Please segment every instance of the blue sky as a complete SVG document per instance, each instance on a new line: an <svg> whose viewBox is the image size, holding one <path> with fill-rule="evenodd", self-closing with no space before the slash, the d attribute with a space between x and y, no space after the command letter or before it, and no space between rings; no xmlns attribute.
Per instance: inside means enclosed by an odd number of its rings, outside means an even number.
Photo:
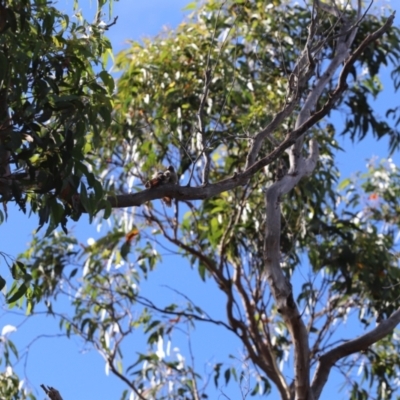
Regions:
<svg viewBox="0 0 400 400"><path fill-rule="evenodd" d="M60 390L65 400L78 399L117 399L125 386L112 376L106 377L104 363L98 354L86 347L77 339L65 340L53 335L60 333L55 320L39 316L28 320L3 308L0 315L0 329L7 324L18 324L17 331L9 336L22 349L29 345L28 359L24 358L17 366L20 376L26 375L29 381L29 386L35 390L38 398L45 398L38 386L43 383L54 386ZM114 4L113 16L119 16L117 24L110 29L109 35L116 53L126 45L126 40L156 35L166 26L174 27L181 22L184 15L182 9L190 0L151 0L143 1L121 0ZM0 226L1 243L0 250L12 256L24 251L37 224L37 218L24 215L15 207L9 206L7 222ZM348 139L344 139L339 142L347 151L338 155L338 163L344 177L356 171L365 169L366 160L373 156L386 157L388 146L385 140L378 142L369 139L359 143L353 143ZM143 291L150 294L157 292L161 300L175 296L162 285L173 276L176 289L186 291L188 282L193 281L193 277L197 276L197 272L190 269L184 261L174 259L165 261L151 281L143 284ZM239 352L241 346L233 339L226 340L222 330L215 330L215 340L203 340L207 335L207 327L196 329L192 337L195 349L202 352L205 341L207 342L206 357L198 363L216 360L225 354ZM211 290L212 296L204 296L205 284L200 283L191 293L192 299L207 308L212 308L213 304L218 304L218 290ZM72 227L84 243L87 237L96 235L95 229L84 218ZM94 12L96 1L88 2L82 0L80 5L85 16ZM145 344L139 334L134 340L133 352L140 351ZM73 0L66 0L58 2L58 7L67 11L72 9ZM385 101L399 102L398 98L389 90ZM400 163L399 154L393 154L396 164ZM182 334L181 346L185 348L186 338ZM2 271L7 267L2 262L0 266ZM384 77L384 84L388 84L388 80ZM377 104L378 109L383 105ZM333 382L332 387L337 388Z"/></svg>

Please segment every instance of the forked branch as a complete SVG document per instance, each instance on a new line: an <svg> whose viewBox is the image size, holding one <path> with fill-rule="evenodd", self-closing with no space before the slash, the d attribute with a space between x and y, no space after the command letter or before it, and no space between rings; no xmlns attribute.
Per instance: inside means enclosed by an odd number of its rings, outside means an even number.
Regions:
<svg viewBox="0 0 400 400"><path fill-rule="evenodd" d="M312 391L314 395L314 399L318 400L321 394L323 388L329 376L331 369L337 361L345 357L363 350L367 350L372 345L391 333L400 322L400 309L398 309L386 320L380 322L378 326L367 333L358 337L358 338L348 341L334 348L321 356L312 383Z"/></svg>

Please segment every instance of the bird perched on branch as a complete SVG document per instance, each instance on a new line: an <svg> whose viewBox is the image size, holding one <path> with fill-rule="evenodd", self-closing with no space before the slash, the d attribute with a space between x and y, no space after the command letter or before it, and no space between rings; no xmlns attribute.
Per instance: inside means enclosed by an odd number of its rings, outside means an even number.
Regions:
<svg viewBox="0 0 400 400"><path fill-rule="evenodd" d="M155 174L152 179L151 179L145 183L145 187L148 189L160 186L168 183L177 184L178 180L178 179L177 175L173 166L169 166L165 171L160 171Z"/></svg>
<svg viewBox="0 0 400 400"><path fill-rule="evenodd" d="M157 187L163 184L165 180L164 174L165 173L160 171L155 175L154 175L152 179L148 180L145 184L145 187L148 189L152 188Z"/></svg>
<svg viewBox="0 0 400 400"><path fill-rule="evenodd" d="M174 167L170 165L164 173L163 176L164 174L165 183L177 184L178 182L178 178L177 174L174 169Z"/></svg>
<svg viewBox="0 0 400 400"><path fill-rule="evenodd" d="M163 185L168 184L177 184L178 182L178 177L175 170L173 166L170 165L165 171L160 171L151 179L145 183L145 188L149 189ZM170 207L171 205L172 200L171 198L166 196L162 198L163 202L168 206Z"/></svg>

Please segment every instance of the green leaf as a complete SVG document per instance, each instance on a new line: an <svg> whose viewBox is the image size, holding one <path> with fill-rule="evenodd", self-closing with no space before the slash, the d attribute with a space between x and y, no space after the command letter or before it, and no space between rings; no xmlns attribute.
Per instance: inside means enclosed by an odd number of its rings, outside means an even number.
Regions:
<svg viewBox="0 0 400 400"><path fill-rule="evenodd" d="M198 271L200 276L203 281L205 281L206 273L207 270L205 265L204 264L200 262L199 264Z"/></svg>
<svg viewBox="0 0 400 400"><path fill-rule="evenodd" d="M20 298L24 296L28 288L28 286L24 283L19 286L19 287L11 296L6 298L6 302L9 304L13 303L20 299Z"/></svg>
<svg viewBox="0 0 400 400"><path fill-rule="evenodd" d="M182 11L188 11L193 10L197 8L197 3L198 5L197 1L194 1L188 4L183 8L182 7Z"/></svg>
<svg viewBox="0 0 400 400"><path fill-rule="evenodd" d="M108 89L109 93L113 93L115 85L114 80L110 74L106 71L105 72L104 70L100 72L99 75L104 84Z"/></svg>
<svg viewBox="0 0 400 400"><path fill-rule="evenodd" d="M103 219L107 219L111 216L112 210L112 208L110 202L106 200L105 199L103 203L104 205L104 210Z"/></svg>
<svg viewBox="0 0 400 400"><path fill-rule="evenodd" d="M69 279L73 278L77 273L78 272L78 268L74 268L71 272L69 276Z"/></svg>
<svg viewBox="0 0 400 400"><path fill-rule="evenodd" d="M222 365L222 363L217 363L214 367L215 374L214 375L214 383L216 388L218 388L218 382L220 374L220 370Z"/></svg>
<svg viewBox="0 0 400 400"><path fill-rule="evenodd" d="M231 374L230 368L229 368L227 369L226 370L224 374L225 382L226 386L229 382Z"/></svg>
<svg viewBox="0 0 400 400"><path fill-rule="evenodd" d="M349 178L348 178L344 180L338 185L338 190L342 190L344 189L352 183L352 180Z"/></svg>
<svg viewBox="0 0 400 400"><path fill-rule="evenodd" d="M82 182L81 181L80 188L80 200L83 206L87 212L90 212L90 202L88 196L86 187L84 183Z"/></svg>
<svg viewBox="0 0 400 400"><path fill-rule="evenodd" d="M121 247L120 251L121 255L121 256L124 260L128 261L128 256L130 252L131 247L130 242L126 241L125 241Z"/></svg>

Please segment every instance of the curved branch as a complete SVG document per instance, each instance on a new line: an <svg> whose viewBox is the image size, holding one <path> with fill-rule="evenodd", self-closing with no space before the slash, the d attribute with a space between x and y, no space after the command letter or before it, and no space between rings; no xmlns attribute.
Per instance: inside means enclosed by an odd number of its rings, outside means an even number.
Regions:
<svg viewBox="0 0 400 400"><path fill-rule="evenodd" d="M264 249L265 274L273 296L276 302L278 310L281 314L289 331L293 341L295 357L295 379L296 399L309 399L309 355L308 334L304 323L293 297L292 286L290 282L284 274L280 266L280 239L281 215L279 199L286 181L293 180L295 181L301 178L297 176L292 179L288 174L282 180L277 182L270 187L265 194L266 210L266 221Z"/></svg>
<svg viewBox="0 0 400 400"><path fill-rule="evenodd" d="M328 378L331 368L338 360L355 353L365 350L370 346L377 342L392 332L396 326L400 323L400 308L387 319L381 322L378 326L367 333L358 337L358 338L348 341L338 346L321 356L314 376L311 388L314 395L314 399L317 400L320 396L323 388Z"/></svg>
<svg viewBox="0 0 400 400"><path fill-rule="evenodd" d="M141 400L146 400L146 399L136 387L126 376L119 372L117 368L115 366L112 359L107 359L108 364L112 373L120 379L127 384L127 385L136 395Z"/></svg>

